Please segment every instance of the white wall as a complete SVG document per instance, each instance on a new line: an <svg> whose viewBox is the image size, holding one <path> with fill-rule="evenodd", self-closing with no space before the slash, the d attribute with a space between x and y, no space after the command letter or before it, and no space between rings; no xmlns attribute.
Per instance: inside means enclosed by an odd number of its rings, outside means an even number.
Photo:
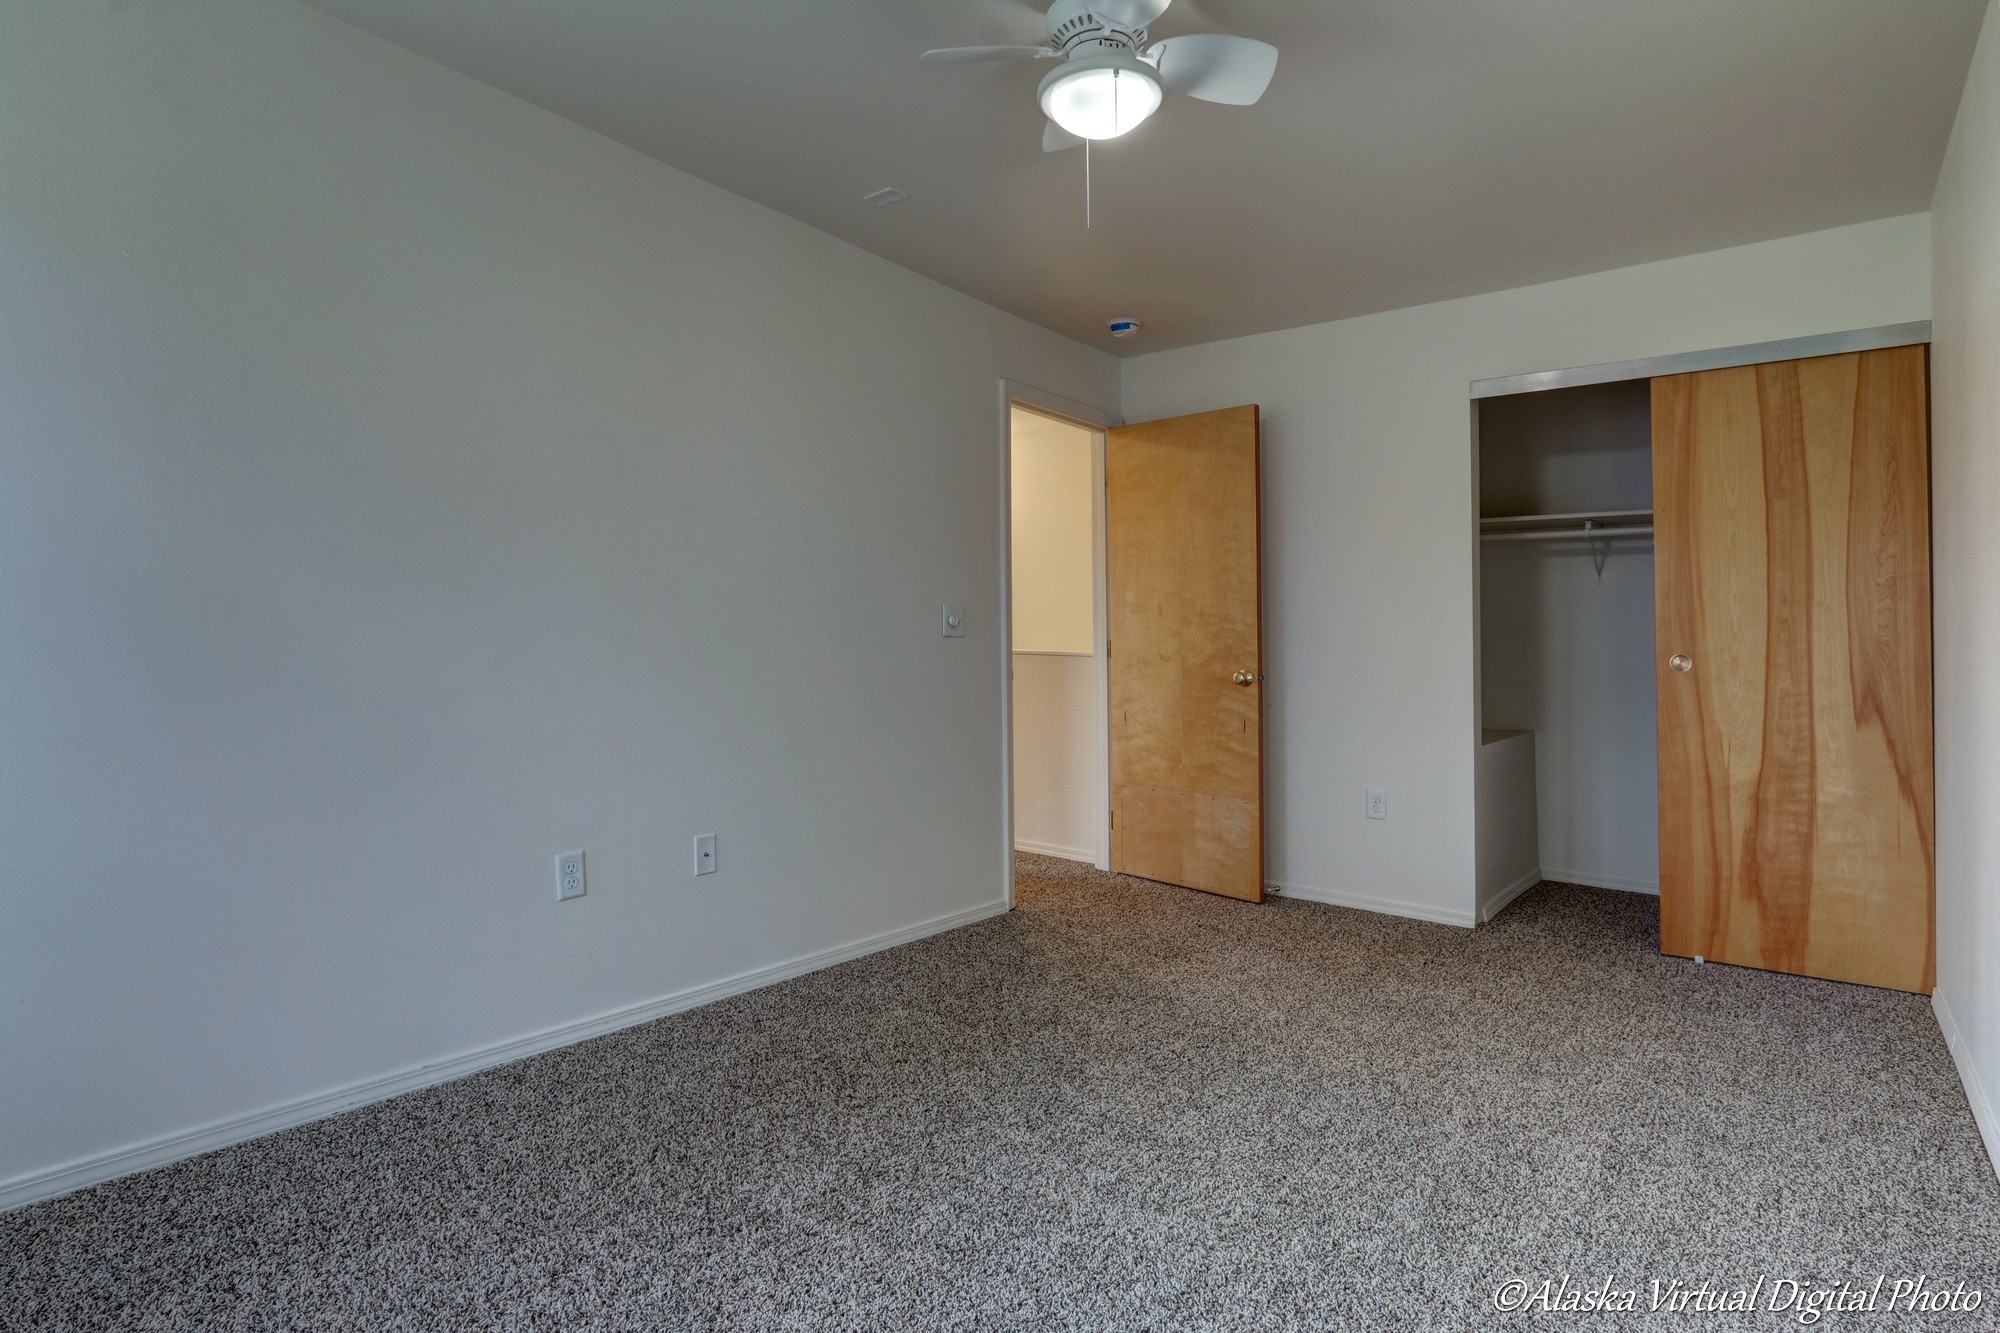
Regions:
<svg viewBox="0 0 2000 1333"><path fill-rule="evenodd" d="M1938 1008L1995 1163L2000 1166L2000 1128L1991 1099L2000 1095L2000 614L2000 408L2000 157L2000 5L1989 9L1934 202L1933 484L1934 628L1936 712Z"/></svg>
<svg viewBox="0 0 2000 1333"><path fill-rule="evenodd" d="M1548 879L1657 893L1659 874L1653 551L1648 539L1611 540L1601 573L1586 542L1486 542L1481 545L1481 678L1484 726L1534 731L1539 863ZM1482 516L1645 509L1651 506L1651 409L1649 381L1636 381L1485 399L1478 405Z"/></svg>
<svg viewBox="0 0 2000 1333"><path fill-rule="evenodd" d="M1092 863L1099 860L1103 806L1101 682L1095 650L1097 643L1094 533L1096 432L1016 408L1012 413L1011 468L1014 790L1015 847Z"/></svg>
<svg viewBox="0 0 2000 1333"><path fill-rule="evenodd" d="M202 1147L516 1040L657 1002L805 956L999 909L1004 892L997 387L1002 375L1115 410L1115 363L310 11L274 0L0 0L0 414L0 839L0 1203ZM556 904L551 856L578 844L588 851L589 897ZM721 873L690 878L690 837L719 833ZM939 637L943 602L969 606L969 636Z"/></svg>
<svg viewBox="0 0 2000 1333"><path fill-rule="evenodd" d="M1460 922L1474 919L1474 808L1473 481L1468 383L1474 379L1924 319L1929 313L1928 218L1917 215L1440 304L1134 358L1124 363L1123 415L1136 421L1256 401L1264 407L1268 876L1289 890ZM1364 788L1390 789L1389 821L1364 819Z"/></svg>
<svg viewBox="0 0 2000 1333"><path fill-rule="evenodd" d="M1092 656L1021 653L1014 656L1014 789L1015 845L1018 849L1094 863L1099 859L1102 822L1099 730L1104 726L1096 696L1100 683L1097 664Z"/></svg>
<svg viewBox="0 0 2000 1333"><path fill-rule="evenodd" d="M1547 879L1657 894L1659 881L1657 711L1654 695L1654 563L1650 546L1629 539L1613 542L1600 579L1587 547L1524 542L1488 544L1482 564L1484 659L1489 680L1506 673L1520 705L1496 709L1494 688L1487 689L1487 726L1527 728L1535 733L1539 860Z"/></svg>
<svg viewBox="0 0 2000 1333"><path fill-rule="evenodd" d="M1542 879L1537 810L1535 735L1529 731L1485 728L1476 761L1476 852L1478 913L1481 920L1489 920L1520 893Z"/></svg>
<svg viewBox="0 0 2000 1333"><path fill-rule="evenodd" d="M1095 432L1017 408L1011 412L1011 580L1013 647L1016 652L1092 653L1095 643L1093 524L1093 457Z"/></svg>

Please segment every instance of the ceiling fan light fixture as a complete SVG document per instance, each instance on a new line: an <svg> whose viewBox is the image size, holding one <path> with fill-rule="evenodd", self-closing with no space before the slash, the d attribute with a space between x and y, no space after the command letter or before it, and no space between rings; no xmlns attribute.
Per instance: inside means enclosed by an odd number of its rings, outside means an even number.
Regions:
<svg viewBox="0 0 2000 1333"><path fill-rule="evenodd" d="M1131 54L1117 53L1073 58L1044 78L1038 96L1045 114L1063 129L1083 139L1104 140L1115 138L1137 127L1159 107L1164 93L1153 67Z"/></svg>

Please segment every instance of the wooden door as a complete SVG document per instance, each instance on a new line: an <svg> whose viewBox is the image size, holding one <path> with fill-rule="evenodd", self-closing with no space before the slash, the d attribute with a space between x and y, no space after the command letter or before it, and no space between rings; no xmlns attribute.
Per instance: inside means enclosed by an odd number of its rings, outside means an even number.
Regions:
<svg viewBox="0 0 2000 1333"><path fill-rule="evenodd" d="M1663 952L1926 993L1934 986L1932 729L1926 349L1917 346L1656 378L1653 402Z"/></svg>
<svg viewBox="0 0 2000 1333"><path fill-rule="evenodd" d="M1112 829L1113 870L1257 902L1263 900L1261 655L1258 408L1247 406L1113 429L1107 447Z"/></svg>

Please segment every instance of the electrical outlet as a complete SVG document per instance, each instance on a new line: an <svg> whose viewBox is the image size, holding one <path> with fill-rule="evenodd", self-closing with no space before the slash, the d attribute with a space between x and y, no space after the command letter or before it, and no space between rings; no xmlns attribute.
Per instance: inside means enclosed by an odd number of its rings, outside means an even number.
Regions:
<svg viewBox="0 0 2000 1333"><path fill-rule="evenodd" d="M717 869L716 838L714 834L698 835L694 840L694 875L699 876L714 873Z"/></svg>
<svg viewBox="0 0 2000 1333"><path fill-rule="evenodd" d="M1386 820L1388 816L1388 793L1382 789L1368 789L1366 793L1366 804L1365 809L1366 817L1373 820Z"/></svg>
<svg viewBox="0 0 2000 1333"><path fill-rule="evenodd" d="M584 853L579 850L559 854L556 859L557 901L564 901L585 896L586 888L584 865Z"/></svg>
<svg viewBox="0 0 2000 1333"><path fill-rule="evenodd" d="M946 605L941 608L941 631L943 637L966 637L964 606Z"/></svg>

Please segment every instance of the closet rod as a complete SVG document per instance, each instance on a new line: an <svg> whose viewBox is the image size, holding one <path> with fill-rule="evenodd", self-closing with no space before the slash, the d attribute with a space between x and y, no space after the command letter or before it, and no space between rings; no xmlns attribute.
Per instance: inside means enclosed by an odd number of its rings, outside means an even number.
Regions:
<svg viewBox="0 0 2000 1333"><path fill-rule="evenodd" d="M1492 529L1505 525L1574 523L1590 520L1594 521L1643 519L1651 520L1654 512L1650 509L1632 509L1628 510L1605 510L1539 514L1530 514L1481 517L1480 522L1482 529Z"/></svg>
<svg viewBox="0 0 2000 1333"><path fill-rule="evenodd" d="M1481 541L1512 540L1594 540L1631 536L1651 536L1654 530L1651 524L1568 529L1486 532L1481 533Z"/></svg>

